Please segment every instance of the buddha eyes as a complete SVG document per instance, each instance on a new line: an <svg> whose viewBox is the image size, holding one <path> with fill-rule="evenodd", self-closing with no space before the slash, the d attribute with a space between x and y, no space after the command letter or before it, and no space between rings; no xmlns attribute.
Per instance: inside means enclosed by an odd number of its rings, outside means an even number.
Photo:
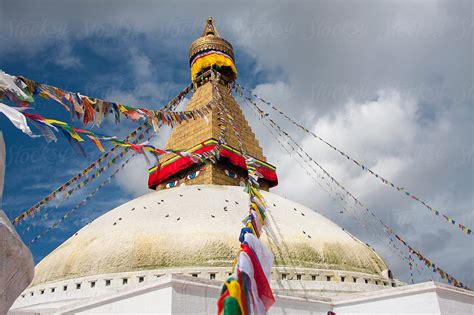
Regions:
<svg viewBox="0 0 474 315"><path fill-rule="evenodd" d="M199 176L202 170L197 170L199 171L196 171L187 175L186 176L183 181L191 180L194 179ZM177 180L170 182L166 184L165 188L172 188L177 186L179 182L180 181ZM180 184L183 185L184 185L184 183Z"/></svg>
<svg viewBox="0 0 474 315"><path fill-rule="evenodd" d="M226 175L234 179L237 178L237 174L234 172L230 171L226 169L225 172Z"/></svg>
<svg viewBox="0 0 474 315"><path fill-rule="evenodd" d="M172 182L171 182L167 184L166 183L166 188L172 188L176 186L178 182L179 181L174 181Z"/></svg>
<svg viewBox="0 0 474 315"><path fill-rule="evenodd" d="M195 171L197 172L194 172L190 174L188 174L186 178L189 180L196 178L198 176L199 176L200 171Z"/></svg>

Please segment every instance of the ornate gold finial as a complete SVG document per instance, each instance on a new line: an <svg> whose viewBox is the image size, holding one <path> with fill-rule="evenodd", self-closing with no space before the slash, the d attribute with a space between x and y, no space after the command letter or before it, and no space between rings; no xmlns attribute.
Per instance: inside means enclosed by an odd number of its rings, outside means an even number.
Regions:
<svg viewBox="0 0 474 315"><path fill-rule="evenodd" d="M221 37L220 36L214 24L214 20L212 17L208 17L203 32L201 36L202 37L210 35L213 35L217 37Z"/></svg>
<svg viewBox="0 0 474 315"><path fill-rule="evenodd" d="M231 44L220 36L216 28L213 17L209 17L206 21L202 35L191 44L189 51L189 61L191 68L191 78L193 82L198 75L211 67L219 67L228 78L235 79L237 75L237 71L234 64L234 59L233 48Z"/></svg>

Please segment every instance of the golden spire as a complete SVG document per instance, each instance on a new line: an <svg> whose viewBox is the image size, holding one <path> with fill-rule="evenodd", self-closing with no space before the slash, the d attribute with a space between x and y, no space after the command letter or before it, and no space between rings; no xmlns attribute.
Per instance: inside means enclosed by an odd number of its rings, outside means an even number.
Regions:
<svg viewBox="0 0 474 315"><path fill-rule="evenodd" d="M239 105L231 94L230 83L237 76L233 62L233 49L231 44L220 37L213 20L211 16L206 22L202 35L192 43L189 54L190 58L191 71L196 90L184 110L191 111L199 109L213 101L218 101L228 112L233 119L234 126L227 119L221 120L222 114L219 106L213 106L206 119L191 120L175 126L166 144L166 148L182 149L197 153L208 152L217 145L223 129L225 130L223 137L226 143L222 146L220 154L221 158L215 163L208 163L201 165L190 163L185 158L174 155L165 155L160 158L160 164L150 170L149 187L153 189L165 189L184 184L189 185L205 184L220 185L232 185L237 186L245 183L247 172L244 159L240 152L240 143L245 149L246 153L256 159L257 169L264 177L259 181L262 189L267 190L278 183L275 167L267 163L260 144L248 123ZM217 70L222 76L220 80L212 76Z"/></svg>
<svg viewBox="0 0 474 315"><path fill-rule="evenodd" d="M220 72L225 76L231 79L235 79L237 76L237 71L235 67L233 48L231 44L220 36L215 25L213 17L209 17L206 21L202 35L192 43L189 50L189 61L191 68L191 78L194 82L196 78L207 70L213 68Z"/></svg>
<svg viewBox="0 0 474 315"><path fill-rule="evenodd" d="M211 35L215 36L220 37L220 36L214 24L214 20L212 17L208 17L203 32L201 36L202 37L206 36Z"/></svg>

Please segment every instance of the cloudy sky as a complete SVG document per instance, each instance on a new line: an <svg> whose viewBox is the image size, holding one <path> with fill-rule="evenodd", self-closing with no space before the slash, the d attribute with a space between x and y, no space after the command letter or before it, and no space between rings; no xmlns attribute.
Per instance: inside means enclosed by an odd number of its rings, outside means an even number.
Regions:
<svg viewBox="0 0 474 315"><path fill-rule="evenodd" d="M204 21L209 16L215 17L220 34L234 45L240 83L280 107L301 123L350 155L465 225L473 227L474 150L473 145L473 10L471 1L255 1L238 4L219 1L212 2L96 1L18 1L0 0L0 69L83 94L136 106L159 108L189 83L187 52L190 43L201 33ZM323 144L296 129L279 116L272 116L328 171L399 234L437 264L469 285L474 287L472 236L465 235L428 211L359 169ZM14 128L4 117L0 117L0 124L6 143L7 167L2 207L10 217L16 216L79 171L100 154L92 145L86 147L89 157L78 157L64 139L48 144L40 139L31 139ZM380 225L358 208L341 214L341 206L332 200L297 163L297 158L286 153L243 101L242 107L270 162L277 166L280 184L273 192L302 203L322 213L375 247L402 280L410 281L408 267L388 244ZM120 173L118 179L56 230L33 245L32 250L38 261L87 222L116 206L146 192L146 162L138 156ZM45 208L43 214L19 227L20 234L27 242L61 216L99 183L95 183L58 207ZM34 106L36 111L48 117L71 121L60 105L39 100ZM116 126L108 120L98 131L122 137L135 127L130 122ZM415 282L430 279L434 274L420 267L420 272L415 272ZM154 143L163 143L169 131L165 131Z"/></svg>

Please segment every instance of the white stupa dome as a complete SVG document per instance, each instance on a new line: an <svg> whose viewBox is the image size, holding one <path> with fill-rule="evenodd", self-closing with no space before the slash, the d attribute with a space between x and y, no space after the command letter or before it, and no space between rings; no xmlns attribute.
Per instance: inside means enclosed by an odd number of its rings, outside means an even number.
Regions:
<svg viewBox="0 0 474 315"><path fill-rule="evenodd" d="M201 267L230 267L239 247L238 237L247 208L248 198L242 187L230 186L198 185L181 187L149 193L124 204L106 213L81 229L41 261L36 267L36 273L32 285L96 275L154 269ZM269 240L267 233L262 236L264 241L273 249L276 257L276 266L347 271L357 272L377 276L387 267L380 257L370 248L337 225L309 208L271 193L263 192L268 206L268 226L275 235Z"/></svg>

